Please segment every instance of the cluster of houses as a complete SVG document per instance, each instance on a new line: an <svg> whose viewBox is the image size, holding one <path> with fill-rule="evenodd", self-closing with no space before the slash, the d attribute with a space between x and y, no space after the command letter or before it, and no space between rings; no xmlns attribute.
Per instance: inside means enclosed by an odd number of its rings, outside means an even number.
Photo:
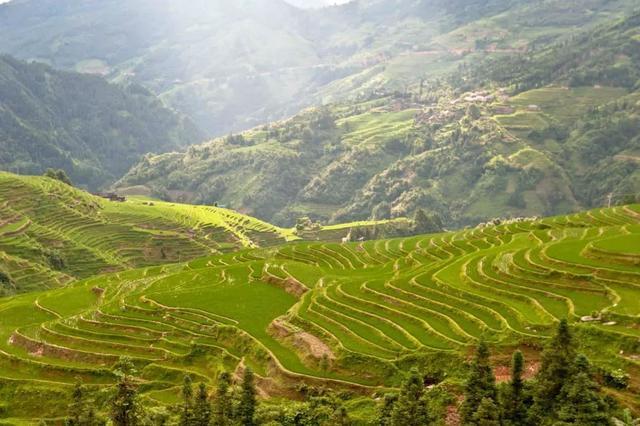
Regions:
<svg viewBox="0 0 640 426"><path fill-rule="evenodd" d="M414 121L416 125L427 124L442 124L447 122L451 120L456 115L454 111L446 110L441 110L437 108L428 108L423 111L416 114Z"/></svg>

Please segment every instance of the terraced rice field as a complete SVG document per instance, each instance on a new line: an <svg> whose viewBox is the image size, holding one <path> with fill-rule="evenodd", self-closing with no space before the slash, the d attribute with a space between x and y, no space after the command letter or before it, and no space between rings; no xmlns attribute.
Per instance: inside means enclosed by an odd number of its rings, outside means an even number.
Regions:
<svg viewBox="0 0 640 426"><path fill-rule="evenodd" d="M496 346L526 344L535 347L545 342L560 318L569 318L579 330L585 330L607 344L597 349L601 355L634 372L640 368L640 256L637 243L640 233L640 206L626 206L540 220L518 221L443 234L345 244L299 242L268 248L256 248L205 257L197 260L95 276L58 289L1 299L0 304L0 378L17 386L38 385L41 390L68 386L78 378L97 389L114 381L109 369L121 355L129 355L136 363L144 397L155 402L175 399L183 373L188 372L197 380L212 382L221 370L235 370L241 364L252 366L259 376L259 387L267 394L285 394L302 381L365 392L398 385L409 358L427 354L463 354L483 336ZM13 417L29 416L18 408L5 414ZM630 392L637 392L635 377ZM61 415L52 408L48 415Z"/></svg>
<svg viewBox="0 0 640 426"><path fill-rule="evenodd" d="M203 206L191 206L139 199L133 199L123 203L109 201L46 178L17 176L7 173L0 174L0 269L11 276L11 280L2 291L6 294L61 285L76 279L121 269L184 261L217 253L229 252L244 247L270 246L282 243L293 236L291 232L233 211ZM64 265L56 264L56 258L62 259Z"/></svg>

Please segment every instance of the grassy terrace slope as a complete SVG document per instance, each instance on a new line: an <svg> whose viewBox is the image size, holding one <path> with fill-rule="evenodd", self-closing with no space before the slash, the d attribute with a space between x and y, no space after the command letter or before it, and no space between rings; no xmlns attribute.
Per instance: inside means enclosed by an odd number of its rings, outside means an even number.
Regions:
<svg viewBox="0 0 640 426"><path fill-rule="evenodd" d="M129 355L136 362L147 402L165 403L175 400L183 372L188 371L198 380L212 381L221 369L233 370L243 363L257 370L260 388L268 394L288 393L299 380L370 391L381 386L395 387L410 364L443 354L455 361L483 335L497 346L524 344L535 347L543 342L559 319L568 318L575 323L585 349L603 368L623 368L632 374L630 394L638 394L640 346L640 260L637 243L640 233L640 205L633 205L540 220L526 220L483 226L452 233L345 244L299 242L270 248L241 250L188 262L96 276L63 288L2 299L0 310L0 375L8 388L22 391L21 404L10 405L3 415L27 418L29 405L46 393L55 401L79 377L97 391L114 380L108 368L122 355ZM60 415L60 406L42 406L40 412L53 417ZM627 401L637 405L637 396ZM596 319L587 323L586 316Z"/></svg>
<svg viewBox="0 0 640 426"><path fill-rule="evenodd" d="M46 178L18 176L0 172L0 271L4 273L3 294L61 285L77 278L84 278L101 273L131 268L183 261L245 247L265 246L285 242L290 232L229 210L203 206L197 207L136 199L121 203L111 202Z"/></svg>

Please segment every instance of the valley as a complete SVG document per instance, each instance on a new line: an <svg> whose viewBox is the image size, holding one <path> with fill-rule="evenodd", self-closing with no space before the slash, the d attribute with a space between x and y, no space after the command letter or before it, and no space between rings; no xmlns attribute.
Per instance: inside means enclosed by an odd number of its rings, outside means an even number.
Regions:
<svg viewBox="0 0 640 426"><path fill-rule="evenodd" d="M0 403L0 425L139 426L634 426L640 421L640 12L634 0L13 0L0 3Z"/></svg>

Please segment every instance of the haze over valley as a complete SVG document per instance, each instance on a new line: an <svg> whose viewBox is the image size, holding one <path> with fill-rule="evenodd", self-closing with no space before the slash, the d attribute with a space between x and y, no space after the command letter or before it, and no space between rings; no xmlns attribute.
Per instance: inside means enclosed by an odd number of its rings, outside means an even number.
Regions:
<svg viewBox="0 0 640 426"><path fill-rule="evenodd" d="M629 0L0 0L0 423L14 425L371 426L628 426L640 422L640 4Z"/></svg>

